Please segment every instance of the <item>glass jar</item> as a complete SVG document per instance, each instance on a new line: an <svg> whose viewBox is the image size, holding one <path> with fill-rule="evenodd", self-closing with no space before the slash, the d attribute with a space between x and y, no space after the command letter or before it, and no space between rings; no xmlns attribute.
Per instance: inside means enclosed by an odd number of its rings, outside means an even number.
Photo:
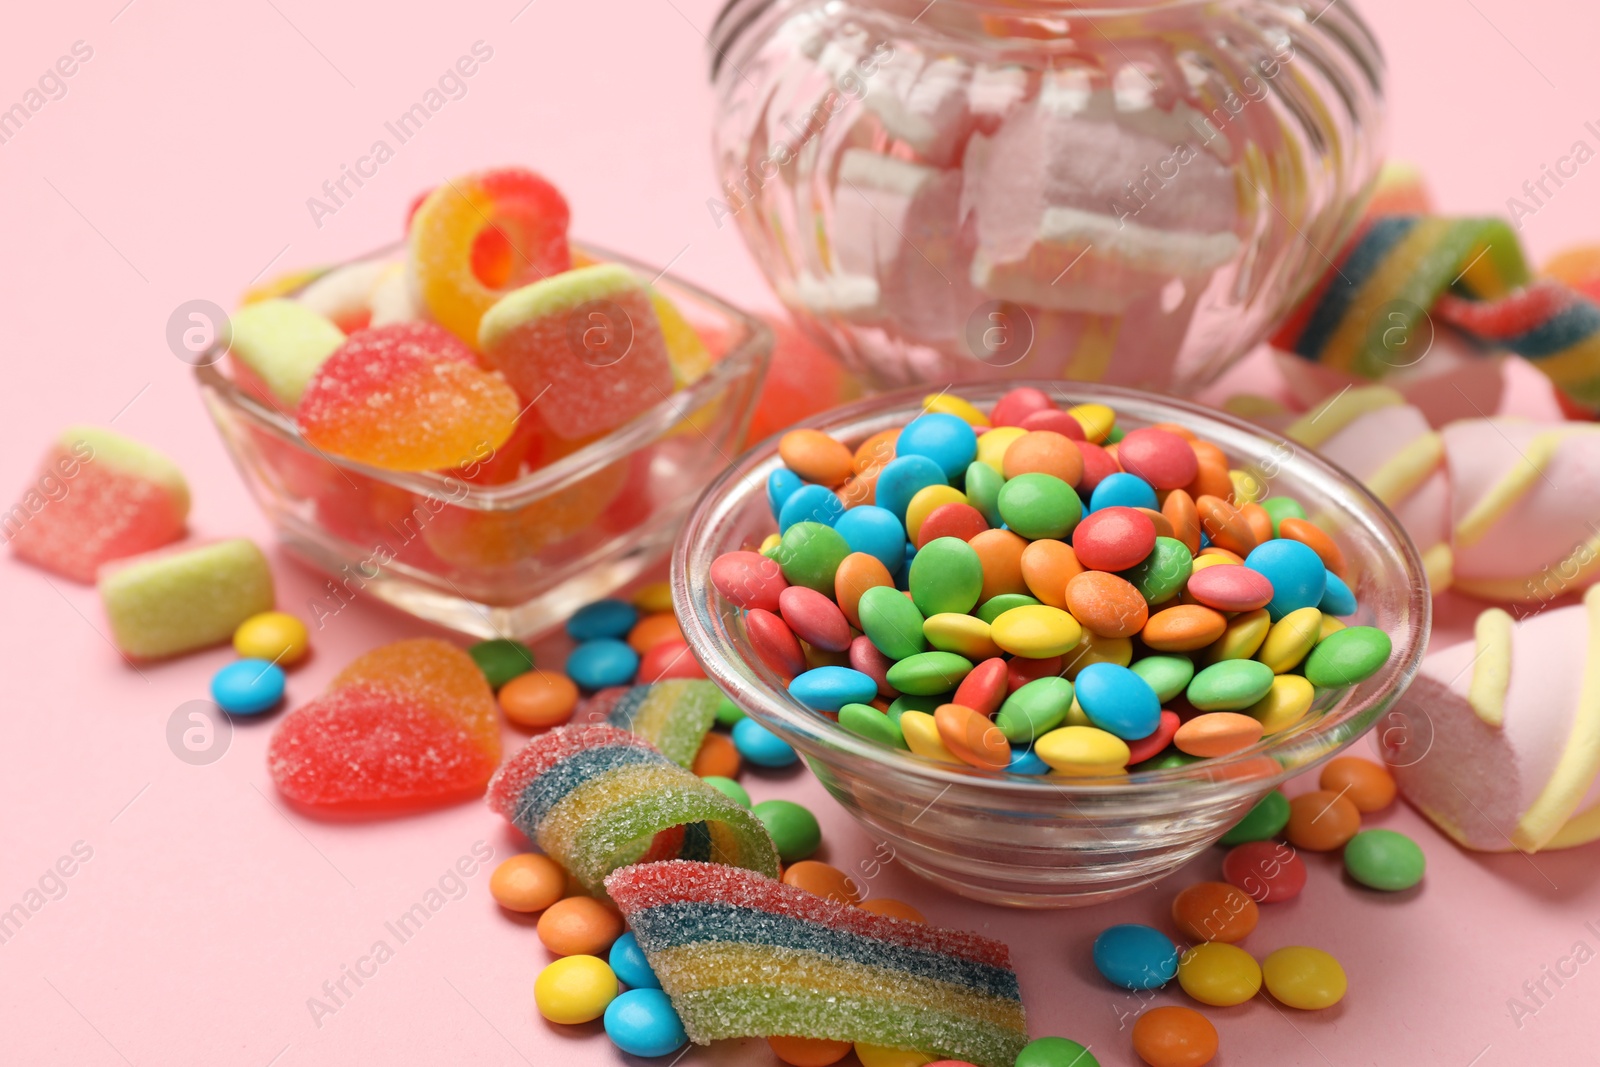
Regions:
<svg viewBox="0 0 1600 1067"><path fill-rule="evenodd" d="M1358 217L1381 162L1383 64L1378 46L1347 0L734 0L712 30L712 71L719 109L714 138L722 194L706 205L718 227L737 225L771 284L792 312L878 387L987 378L1075 378L1187 393L1203 385L1267 334L1316 279L1327 272Z"/></svg>

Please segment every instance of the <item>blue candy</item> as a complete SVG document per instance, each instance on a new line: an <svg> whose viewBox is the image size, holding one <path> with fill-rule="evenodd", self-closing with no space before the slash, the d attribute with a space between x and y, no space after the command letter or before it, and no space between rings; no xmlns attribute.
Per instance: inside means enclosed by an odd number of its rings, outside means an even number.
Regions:
<svg viewBox="0 0 1600 1067"><path fill-rule="evenodd" d="M956 416L942 413L929 413L914 419L903 428L896 441L896 456L924 456L934 461L943 471L947 481L955 478L964 472L977 456L976 434L970 424Z"/></svg>
<svg viewBox="0 0 1600 1067"><path fill-rule="evenodd" d="M892 575L904 562L904 546L907 542L904 524L891 512L875 505L862 505L848 510L838 520L834 527L854 552L861 552L877 558Z"/></svg>
<svg viewBox="0 0 1600 1067"><path fill-rule="evenodd" d="M625 638L638 620L638 612L631 603L617 599L604 599L586 605L575 612L566 623L566 631L573 640L581 642L602 638Z"/></svg>
<svg viewBox="0 0 1600 1067"><path fill-rule="evenodd" d="M793 698L812 710L836 712L847 703L869 703L877 696L877 684L869 675L851 668L829 665L807 670L793 679L787 689Z"/></svg>
<svg viewBox="0 0 1600 1067"><path fill-rule="evenodd" d="M639 667L639 656L628 644L613 638L601 638L578 644L568 657L565 668L567 674L580 688L591 690L631 684Z"/></svg>
<svg viewBox="0 0 1600 1067"><path fill-rule="evenodd" d="M1157 694L1143 678L1129 668L1112 663L1096 662L1084 667L1073 682L1078 703L1093 725L1126 740L1138 740L1149 736L1159 727L1161 707Z"/></svg>
<svg viewBox="0 0 1600 1067"><path fill-rule="evenodd" d="M1337 617L1346 617L1354 614L1357 609L1357 599L1346 583L1329 570L1325 575L1326 587L1318 606L1323 613Z"/></svg>
<svg viewBox="0 0 1600 1067"><path fill-rule="evenodd" d="M1139 924L1119 924L1107 928L1095 940L1093 947L1094 963L1102 975L1113 984L1132 990L1161 988L1176 975L1180 955L1173 942L1154 928Z"/></svg>
<svg viewBox="0 0 1600 1067"><path fill-rule="evenodd" d="M277 665L265 660L248 658L236 661L224 667L213 676L210 685L211 697L220 708L232 715L254 715L266 710L279 702L285 691L285 673Z"/></svg>
<svg viewBox="0 0 1600 1067"><path fill-rule="evenodd" d="M623 1051L639 1057L660 1057L672 1053L687 1042L685 1031L667 995L658 989L631 989L614 998L604 1011L604 1027L609 1038Z"/></svg>
<svg viewBox="0 0 1600 1067"><path fill-rule="evenodd" d="M875 488L875 504L893 513L898 520L904 521L909 502L918 491L932 485L949 485L949 479L939 465L926 456L900 456L882 467Z"/></svg>
<svg viewBox="0 0 1600 1067"><path fill-rule="evenodd" d="M1114 506L1137 507L1157 509L1158 503L1154 488L1142 478L1123 472L1118 472L1107 476L1096 485L1090 497L1088 511L1092 512Z"/></svg>
<svg viewBox="0 0 1600 1067"><path fill-rule="evenodd" d="M1286 538L1270 540L1251 551L1243 562L1245 566L1264 575L1271 583L1274 593L1267 610L1273 622L1296 610L1319 605L1326 591L1329 573L1316 553L1308 545Z"/></svg>
<svg viewBox="0 0 1600 1067"><path fill-rule="evenodd" d="M660 983L638 943L634 934L630 931L622 935L613 945L610 951L608 962L612 970L623 983L631 988L660 989Z"/></svg>
<svg viewBox="0 0 1600 1067"><path fill-rule="evenodd" d="M768 479L766 489L769 506L775 521L778 519L783 505L792 494L806 484L799 475L785 467L780 467L772 472Z"/></svg>
<svg viewBox="0 0 1600 1067"><path fill-rule="evenodd" d="M813 522L832 527L845 512L844 506L836 494L824 486L808 484L793 492L782 506L778 520L779 532L783 533L799 522Z"/></svg>
<svg viewBox="0 0 1600 1067"><path fill-rule="evenodd" d="M894 571L896 586L900 591L908 591L910 567L916 553L916 546L907 540L904 550L903 558L898 570Z"/></svg>
<svg viewBox="0 0 1600 1067"><path fill-rule="evenodd" d="M765 767L776 768L788 766L797 761L798 755L790 745L752 718L745 718L734 724L731 733L733 742L741 757L753 764Z"/></svg>
<svg viewBox="0 0 1600 1067"><path fill-rule="evenodd" d="M1005 770L1013 774L1028 775L1042 775L1050 772L1050 768L1030 747L1025 749L1013 749L1012 757Z"/></svg>

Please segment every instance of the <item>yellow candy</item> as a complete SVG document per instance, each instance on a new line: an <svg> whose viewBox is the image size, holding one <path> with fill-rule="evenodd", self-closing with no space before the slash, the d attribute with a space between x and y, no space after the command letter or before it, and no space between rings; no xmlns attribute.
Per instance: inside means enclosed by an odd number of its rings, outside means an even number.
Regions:
<svg viewBox="0 0 1600 1067"><path fill-rule="evenodd" d="M663 581L650 583L641 587L633 594L632 603L641 613L647 615L669 613L674 611L670 583Z"/></svg>
<svg viewBox="0 0 1600 1067"><path fill-rule="evenodd" d="M988 419L985 415L966 400L948 393L942 393L924 397L924 411L928 413L941 413L953 415L974 426L988 426Z"/></svg>
<svg viewBox="0 0 1600 1067"><path fill-rule="evenodd" d="M1116 416L1114 411L1106 405L1095 403L1086 403L1069 408L1067 413L1073 416L1082 426L1087 440L1094 443L1100 443L1104 441L1115 424Z"/></svg>
<svg viewBox="0 0 1600 1067"><path fill-rule="evenodd" d="M308 648L308 630L302 621L284 612L270 611L251 616L238 626L233 635L233 646L241 657L265 660L283 666L294 664L303 658Z"/></svg>
<svg viewBox="0 0 1600 1067"><path fill-rule="evenodd" d="M1082 636L1082 627L1072 615L1061 609L1044 605L1031 605L1014 608L999 615L990 626L990 635L995 644L1005 651L1021 657L1039 659L1065 654L1077 646Z"/></svg>
<svg viewBox="0 0 1600 1067"><path fill-rule="evenodd" d="M989 624L974 616L956 613L939 613L925 619L923 628L925 639L937 650L956 653L975 662L1000 655L1000 650L991 637Z"/></svg>
<svg viewBox="0 0 1600 1067"><path fill-rule="evenodd" d="M1075 695L1063 721L1063 725L1070 726L1091 726L1092 724Z"/></svg>
<svg viewBox="0 0 1600 1067"><path fill-rule="evenodd" d="M1329 1007L1341 1000L1347 990L1347 979L1342 967L1334 957L1323 951L1305 946L1291 946L1276 950L1262 961L1261 969L1268 991L1275 999L1288 1006L1304 1010L1314 1010Z"/></svg>
<svg viewBox="0 0 1600 1067"><path fill-rule="evenodd" d="M1246 503L1257 502L1265 497L1267 488L1261 480L1253 473L1230 468L1229 474L1234 490L1234 502L1237 507Z"/></svg>
<svg viewBox="0 0 1600 1067"><path fill-rule="evenodd" d="M1315 607L1306 607L1289 613L1272 626L1254 658L1267 665L1278 675L1291 670L1301 662L1320 638L1323 614Z"/></svg>
<svg viewBox="0 0 1600 1067"><path fill-rule="evenodd" d="M1262 969L1248 953L1234 945L1220 942L1209 942L1193 946L1180 958L1177 978L1185 993L1204 1004L1223 1007L1241 1004L1255 996L1262 984Z"/></svg>
<svg viewBox="0 0 1600 1067"><path fill-rule="evenodd" d="M962 764L961 760L948 751L940 736L934 716L923 712L907 710L901 716L899 724L908 747L914 754L942 762Z"/></svg>
<svg viewBox="0 0 1600 1067"><path fill-rule="evenodd" d="M859 1043L854 1044L854 1050L863 1067L925 1067L935 1061L933 1056L918 1052Z"/></svg>
<svg viewBox="0 0 1600 1067"><path fill-rule="evenodd" d="M1074 681L1082 670L1093 663L1109 663L1126 667L1132 660L1133 649L1131 637L1104 637L1091 630L1083 630L1081 640L1068 657L1065 667L1065 677Z"/></svg>
<svg viewBox="0 0 1600 1067"><path fill-rule="evenodd" d="M1211 566L1222 565L1239 565L1236 561L1225 556L1214 554L1196 556L1192 565L1191 575Z"/></svg>
<svg viewBox="0 0 1600 1067"><path fill-rule="evenodd" d="M1047 732L1036 741L1034 751L1045 763L1058 772L1089 776L1112 773L1126 766L1130 754L1128 746L1123 740L1108 732L1091 726L1065 726Z"/></svg>
<svg viewBox="0 0 1600 1067"><path fill-rule="evenodd" d="M1208 665L1225 660L1248 659L1260 649L1272 626L1267 609L1257 609L1241 613L1230 620L1223 636L1206 649L1205 661Z"/></svg>
<svg viewBox="0 0 1600 1067"><path fill-rule="evenodd" d="M781 536L777 533L771 533L764 538L759 547L759 553L763 555L767 555L781 543Z"/></svg>
<svg viewBox="0 0 1600 1067"><path fill-rule="evenodd" d="M915 542L922 524L935 509L949 503L968 503L967 497L960 490L948 485L931 485L923 488L913 495L907 507L905 527L911 541Z"/></svg>
<svg viewBox="0 0 1600 1067"><path fill-rule="evenodd" d="M1318 638L1319 642L1331 634L1345 628L1346 624L1334 616L1325 614L1322 618Z"/></svg>
<svg viewBox="0 0 1600 1067"><path fill-rule="evenodd" d="M557 959L542 970L536 978L534 990L535 1002L541 1014L552 1022L571 1025L589 1022L602 1016L606 1008L619 992L617 978L607 963L592 955L573 955Z"/></svg>
<svg viewBox="0 0 1600 1067"><path fill-rule="evenodd" d="M1250 715L1262 723L1264 736L1281 732L1298 722L1309 711L1315 695L1314 686L1302 676L1291 674L1280 674L1274 680L1272 687L1264 698L1244 710L1246 714Z"/></svg>
<svg viewBox="0 0 1600 1067"><path fill-rule="evenodd" d="M1008 426L993 429L979 436L977 441L978 451L977 456L978 460L993 468L997 473L1001 473L1004 454L1011 444L1028 432L1020 427Z"/></svg>

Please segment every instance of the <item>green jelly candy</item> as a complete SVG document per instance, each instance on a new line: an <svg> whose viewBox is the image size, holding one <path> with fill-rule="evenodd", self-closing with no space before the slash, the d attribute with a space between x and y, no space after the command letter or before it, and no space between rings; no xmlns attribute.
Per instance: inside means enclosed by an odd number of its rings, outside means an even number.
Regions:
<svg viewBox="0 0 1600 1067"><path fill-rule="evenodd" d="M1013 608L1027 606L1036 606L1041 603L1035 598L1025 594L1008 593L997 595L979 605L975 613L984 623L992 623L999 615Z"/></svg>
<svg viewBox="0 0 1600 1067"><path fill-rule="evenodd" d="M746 808L751 807L751 799L747 791L735 780L720 776L707 776L702 778L703 782Z"/></svg>
<svg viewBox="0 0 1600 1067"><path fill-rule="evenodd" d="M1150 759L1128 767L1129 772L1135 772L1181 768L1200 761L1205 757L1194 756L1175 749L1170 749Z"/></svg>
<svg viewBox="0 0 1600 1067"><path fill-rule="evenodd" d="M467 649L469 655L481 670L491 688L497 690L514 678L533 670L535 665L534 654L526 644L512 639L494 639L476 643Z"/></svg>
<svg viewBox="0 0 1600 1067"><path fill-rule="evenodd" d="M908 749L897 719L866 704L850 703L842 706L838 714L838 724L846 730L889 747Z"/></svg>
<svg viewBox="0 0 1600 1067"><path fill-rule="evenodd" d="M887 670L887 678L891 686L903 693L926 696L944 693L954 689L973 668L971 661L957 654L939 651L921 653L902 659Z"/></svg>
<svg viewBox="0 0 1600 1067"><path fill-rule="evenodd" d="M863 631L876 648L891 660L902 660L928 650L923 630L924 616L915 604L900 591L886 586L868 588L860 598L858 609Z"/></svg>
<svg viewBox="0 0 1600 1067"><path fill-rule="evenodd" d="M1336 631L1324 638L1313 648L1304 665L1304 675L1317 688L1334 689L1355 685L1377 672L1389 658L1393 647L1386 632L1370 626L1355 626Z"/></svg>
<svg viewBox="0 0 1600 1067"><path fill-rule="evenodd" d="M891 702L887 710L888 716L897 723L904 711L919 711L931 715L943 704L950 703L953 693L942 692L931 695L916 695L903 693Z"/></svg>
<svg viewBox="0 0 1600 1067"><path fill-rule="evenodd" d="M745 712L728 697L723 695L715 712L715 719L716 723L725 727L731 727L747 716Z"/></svg>
<svg viewBox="0 0 1600 1067"><path fill-rule="evenodd" d="M1194 707L1203 711L1232 711L1247 708L1262 699L1272 688L1275 675L1271 667L1258 661L1246 659L1237 659L1218 662L1199 671L1187 686L1186 697Z"/></svg>
<svg viewBox="0 0 1600 1067"><path fill-rule="evenodd" d="M1013 744L1029 744L1064 721L1072 705L1074 692L1072 683L1063 677L1043 677L1024 684L1008 696L1002 704L994 720L1004 737Z"/></svg>
<svg viewBox="0 0 1600 1067"><path fill-rule="evenodd" d="M821 842L820 827L814 815L801 805L786 800L774 799L755 804L752 810L766 828L774 843L783 862L787 864L804 860L816 852Z"/></svg>
<svg viewBox="0 0 1600 1067"><path fill-rule="evenodd" d="M1158 537L1150 554L1138 565L1119 574L1138 590L1148 605L1159 604L1178 594L1184 587L1192 571L1193 556L1182 542L1169 537Z"/></svg>
<svg viewBox="0 0 1600 1067"><path fill-rule="evenodd" d="M1219 845L1232 846L1249 842L1268 840L1278 835L1287 824L1290 816L1290 805L1286 796L1278 790L1273 790L1264 796L1246 815L1219 839Z"/></svg>
<svg viewBox="0 0 1600 1067"><path fill-rule="evenodd" d="M1288 518L1307 519L1308 517L1302 505L1292 497L1279 496L1273 495L1262 501L1261 505L1271 518L1274 537L1279 536L1278 528L1281 521Z"/></svg>
<svg viewBox="0 0 1600 1067"><path fill-rule="evenodd" d="M982 564L976 552L967 542L956 537L941 537L930 541L917 551L910 564L908 583L913 602L925 617L943 613L967 614L977 603L983 587Z"/></svg>
<svg viewBox="0 0 1600 1067"><path fill-rule="evenodd" d="M1013 1067L1099 1067L1099 1062L1089 1051L1087 1047L1069 1039L1057 1037L1043 1037L1030 1042L1018 1054Z"/></svg>
<svg viewBox="0 0 1600 1067"><path fill-rule="evenodd" d="M1060 479L1048 474L1032 472L1019 475L1006 481L999 492L998 507L1002 519L1012 531L1031 540L1064 538L1076 527L1082 515L1082 503L1072 487Z"/></svg>
<svg viewBox="0 0 1600 1067"><path fill-rule="evenodd" d="M785 579L791 584L804 586L831 597L835 589L835 574L839 565L851 551L843 536L831 527L815 522L798 522L785 532L773 554Z"/></svg>
<svg viewBox="0 0 1600 1067"><path fill-rule="evenodd" d="M1164 704L1185 690L1195 673L1193 661L1186 656L1174 655L1151 655L1134 660L1130 665L1130 669L1144 680L1156 693L1159 701Z"/></svg>
<svg viewBox="0 0 1600 1067"><path fill-rule="evenodd" d="M1354 880L1373 889L1395 891L1411 888L1421 881L1425 870L1425 857L1419 846L1406 835L1385 828L1360 831L1345 846L1343 857L1346 869Z"/></svg>
<svg viewBox="0 0 1600 1067"><path fill-rule="evenodd" d="M975 461L968 467L965 477L964 492L970 504L980 512L992 527L998 528L1002 522L998 505L1000 491L1004 483L1003 477L989 465L981 461Z"/></svg>

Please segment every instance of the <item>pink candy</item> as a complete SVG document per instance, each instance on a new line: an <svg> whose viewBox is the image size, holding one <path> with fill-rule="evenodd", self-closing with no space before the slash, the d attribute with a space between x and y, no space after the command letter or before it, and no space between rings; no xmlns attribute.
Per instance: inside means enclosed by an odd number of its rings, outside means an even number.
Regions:
<svg viewBox="0 0 1600 1067"><path fill-rule="evenodd" d="M830 652L842 652L849 648L851 643L850 624L834 601L818 592L803 586L791 586L782 590L779 596L779 603L782 619L796 636L817 648Z"/></svg>
<svg viewBox="0 0 1600 1067"><path fill-rule="evenodd" d="M1143 479L1157 490L1167 490L1181 488L1191 483L1198 474L1198 459L1188 443L1176 434L1156 428L1140 428L1127 433L1118 444L1117 456L1124 470Z"/></svg>
<svg viewBox="0 0 1600 1067"><path fill-rule="evenodd" d="M721 595L739 607L749 609L759 608L771 612L779 611L779 596L788 585L776 561L752 551L737 551L723 554L711 563L709 574L711 582Z"/></svg>

